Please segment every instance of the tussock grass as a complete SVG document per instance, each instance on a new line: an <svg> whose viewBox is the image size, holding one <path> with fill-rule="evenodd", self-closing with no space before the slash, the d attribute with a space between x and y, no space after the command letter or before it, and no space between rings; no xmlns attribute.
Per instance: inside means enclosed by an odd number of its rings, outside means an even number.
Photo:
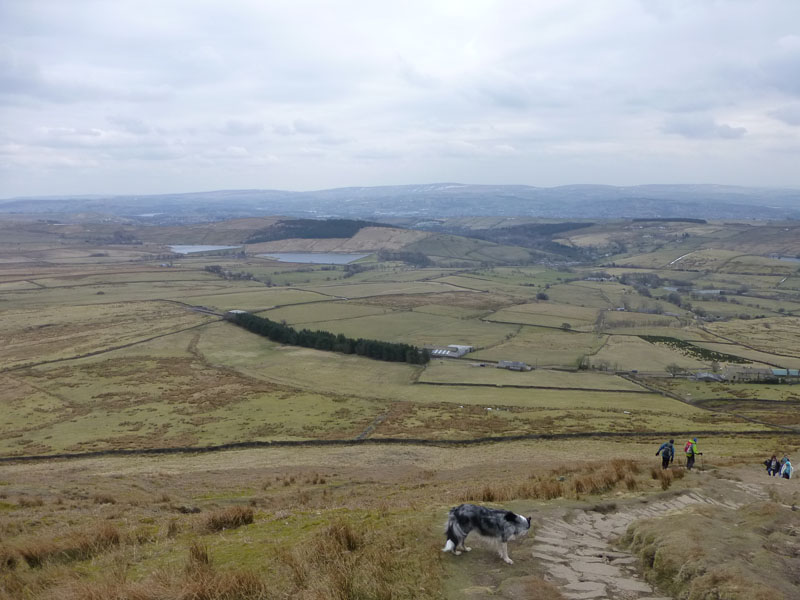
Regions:
<svg viewBox="0 0 800 600"><path fill-rule="evenodd" d="M122 537L118 529L110 523L104 523L91 531L72 531L60 540L42 538L31 540L17 547L17 551L31 568L38 568L47 563L67 563L90 558L120 544Z"/></svg>
<svg viewBox="0 0 800 600"><path fill-rule="evenodd" d="M108 494L95 494L92 499L95 504L116 504L116 499Z"/></svg>
<svg viewBox="0 0 800 600"><path fill-rule="evenodd" d="M123 571L113 572L98 580L89 581L76 574L62 576L62 580L40 581L36 597L48 600L283 600L289 598L301 600L433 600L443 597L441 586L442 574L438 540L435 545L419 541L420 523L409 522L410 515L384 515L358 512L332 515L332 520L309 531L296 540L294 547L279 543L269 558L269 569L247 570L218 565L203 540L193 539L187 549L187 561L182 569L159 568L144 580L128 581ZM418 517L416 513L410 517L412 521Z"/></svg>
<svg viewBox="0 0 800 600"><path fill-rule="evenodd" d="M203 529L209 532L217 532L228 529L233 529L253 523L254 519L254 512L251 507L233 506L213 512L206 516L203 522Z"/></svg>
<svg viewBox="0 0 800 600"><path fill-rule="evenodd" d="M0 572L5 571L10 571L15 569L19 561L19 557L17 553L10 548L0 547Z"/></svg>
<svg viewBox="0 0 800 600"><path fill-rule="evenodd" d="M176 536L180 531L180 526L177 519L170 519L168 525L166 534L168 538L172 538Z"/></svg>
<svg viewBox="0 0 800 600"><path fill-rule="evenodd" d="M95 582L72 581L52 589L42 596L45 600L212 600L276 600L283 597L275 593L265 577L250 571L213 572L213 569L175 577L166 572L158 573L152 578L143 582L128 582L121 578Z"/></svg>
<svg viewBox="0 0 800 600"><path fill-rule="evenodd" d="M367 598L379 600L389 600L397 598L436 598L439 574L435 566L439 565L437 548L431 547L421 556L410 556L405 549L404 534L414 533L393 531L393 535L386 535L373 522L363 521L356 525L347 520L339 519L326 526L310 539L292 549L278 552L278 560L288 575L292 589L289 597L325 600L348 600L352 598Z"/></svg>
<svg viewBox="0 0 800 600"><path fill-rule="evenodd" d="M660 518L636 521L628 529L621 543L641 558L648 579L676 597L698 600L709 598L723 598L727 600L786 600L796 597L797 566L796 541L791 530L800 520L795 511L772 502L761 502L734 509L717 506L699 506Z"/></svg>
<svg viewBox="0 0 800 600"><path fill-rule="evenodd" d="M195 573L199 571L205 571L211 567L211 559L209 554L207 544L195 539L189 547L188 560L186 567L186 571L189 573Z"/></svg>
<svg viewBox="0 0 800 600"><path fill-rule="evenodd" d="M17 499L17 505L22 508L37 507L43 506L44 502L42 498L38 497L31 498L27 497L21 497Z"/></svg>
<svg viewBox="0 0 800 600"><path fill-rule="evenodd" d="M660 485L663 490L667 490L675 480L682 479L685 475L685 469L663 469L659 467L652 467L650 471L651 478L660 482Z"/></svg>
<svg viewBox="0 0 800 600"><path fill-rule="evenodd" d="M465 491L459 499L463 502L499 502L522 498L531 498L543 500L550 500L563 497L579 498L583 496L599 495L613 490L623 483L627 491L636 491L640 485L638 476L642 471L639 464L630 460L616 459L605 463L591 463L577 468L554 471L544 475L534 475L527 480L517 484L486 484L482 487Z"/></svg>

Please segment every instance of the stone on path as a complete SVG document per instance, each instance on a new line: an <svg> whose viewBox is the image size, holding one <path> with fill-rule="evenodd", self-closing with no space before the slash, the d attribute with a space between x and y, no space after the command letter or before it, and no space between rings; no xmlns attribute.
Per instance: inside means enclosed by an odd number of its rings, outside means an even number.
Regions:
<svg viewBox="0 0 800 600"><path fill-rule="evenodd" d="M564 511L556 518L540 524L537 530L533 545L532 556L539 560L548 580L554 583L561 583L562 594L570 600L672 600L667 597L655 596L652 586L640 579L635 569L639 558L610 546L612 541L625 533L628 527L633 521L644 518L657 518L669 512L683 510L693 505L723 504L693 491L663 500L624 507L613 513Z"/></svg>

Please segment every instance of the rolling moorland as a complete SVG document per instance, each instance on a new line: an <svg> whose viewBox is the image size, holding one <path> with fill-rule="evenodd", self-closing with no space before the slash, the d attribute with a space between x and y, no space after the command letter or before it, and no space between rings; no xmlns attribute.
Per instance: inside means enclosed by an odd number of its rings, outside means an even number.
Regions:
<svg viewBox="0 0 800 600"><path fill-rule="evenodd" d="M163 227L91 217L70 222L5 214L0 228L0 598L662 598L793 598L800 583L800 488L797 480L768 480L760 463L771 454L795 456L800 445L800 391L790 371L800 369L800 225L793 221L731 222L663 218L560 222L498 216L439 219L424 229L405 229L397 222L309 224L275 216ZM273 342L224 319L229 310L242 310L291 327L426 348L466 345L474 349L459 359L433 358L423 366ZM480 541L468 556L441 555L447 508L466 501L504 506L535 517L532 534L509 547L516 564L506 567ZM662 472L653 452L671 436L678 446L696 434L704 453L698 470L686 472L680 451L671 469ZM268 256L278 252L359 253L367 256L346 265L281 263ZM179 255L170 244L224 245L232 248ZM500 360L524 362L531 370L497 369Z"/></svg>
<svg viewBox="0 0 800 600"><path fill-rule="evenodd" d="M197 223L258 215L286 215L294 217L328 218L333 216L373 220L393 218L409 218L418 220L495 215L518 217L532 216L561 219L588 218L605 219L620 218L689 217L709 219L798 219L800 191L793 189L715 185L643 185L622 187L606 185L570 185L547 188L519 185L476 185L457 183L436 183L419 185L355 187L299 192L279 190L222 190L206 192L127 196L123 195L17 198L0 199L0 214L35 214L38 218L83 219L90 213L123 222L154 224Z"/></svg>

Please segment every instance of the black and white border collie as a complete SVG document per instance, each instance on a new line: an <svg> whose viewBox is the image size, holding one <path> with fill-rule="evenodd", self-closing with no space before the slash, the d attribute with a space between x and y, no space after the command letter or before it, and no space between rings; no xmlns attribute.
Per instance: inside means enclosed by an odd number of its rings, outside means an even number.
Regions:
<svg viewBox="0 0 800 600"><path fill-rule="evenodd" d="M507 564L514 564L508 555L507 542L527 534L531 525L531 518L516 514L508 510L496 509L470 504L463 504L450 510L446 526L446 532L447 540L443 551L461 555L461 550L470 552L471 548L465 546L464 541L470 532L475 531L478 535L491 541L496 545L500 556Z"/></svg>

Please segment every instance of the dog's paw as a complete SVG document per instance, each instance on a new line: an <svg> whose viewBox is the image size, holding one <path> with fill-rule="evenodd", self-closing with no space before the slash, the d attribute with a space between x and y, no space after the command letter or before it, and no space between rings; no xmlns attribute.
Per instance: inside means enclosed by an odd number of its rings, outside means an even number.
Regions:
<svg viewBox="0 0 800 600"><path fill-rule="evenodd" d="M510 565L513 564L513 560L508 557L503 557L504 562L505 562Z"/></svg>
<svg viewBox="0 0 800 600"><path fill-rule="evenodd" d="M469 552L473 549L470 547L464 547L464 549L465 551Z"/></svg>
<svg viewBox="0 0 800 600"><path fill-rule="evenodd" d="M457 556L461 555L461 551L459 550L455 550L454 549L453 554Z"/></svg>

